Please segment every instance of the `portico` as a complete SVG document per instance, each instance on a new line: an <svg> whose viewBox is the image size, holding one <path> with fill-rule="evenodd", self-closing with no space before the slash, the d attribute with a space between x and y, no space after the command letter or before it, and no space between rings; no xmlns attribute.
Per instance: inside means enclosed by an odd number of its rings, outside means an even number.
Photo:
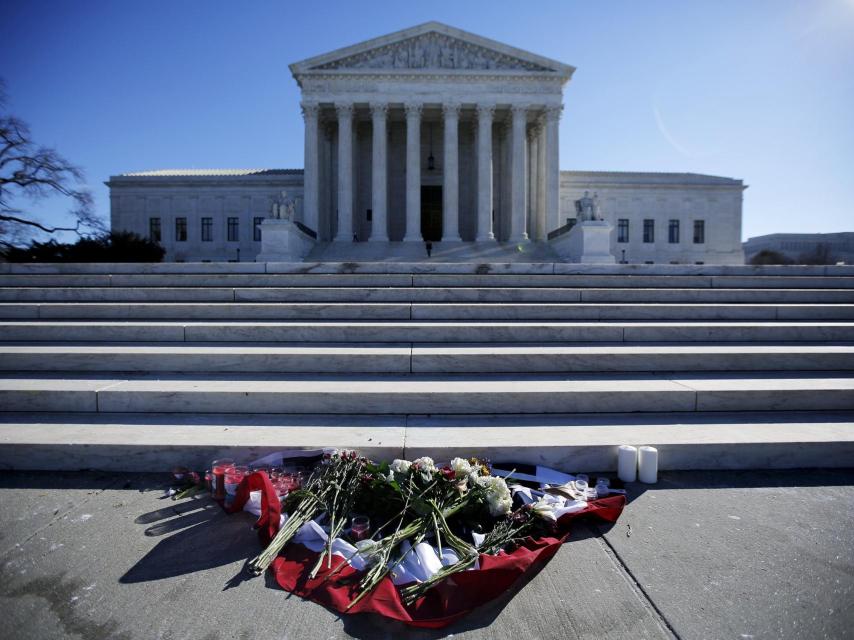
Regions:
<svg viewBox="0 0 854 640"><path fill-rule="evenodd" d="M293 64L291 70L302 90L302 110L305 123L305 168L302 222L317 232L319 241L358 242L476 242L480 243L542 241L559 223L558 123L562 109L562 89L574 71L572 67L437 23L429 23Z"/></svg>

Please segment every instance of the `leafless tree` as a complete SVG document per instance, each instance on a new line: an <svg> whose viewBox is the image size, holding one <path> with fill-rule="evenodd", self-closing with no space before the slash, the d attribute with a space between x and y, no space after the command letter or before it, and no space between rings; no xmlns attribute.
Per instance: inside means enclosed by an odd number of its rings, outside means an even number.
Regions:
<svg viewBox="0 0 854 640"><path fill-rule="evenodd" d="M20 234L15 231L16 225L50 234L63 231L72 232L82 236L105 231L105 223L95 214L92 193L83 186L84 177L82 171L53 149L39 146L33 142L29 128L22 120L6 112L5 85L0 78L0 234L0 243L7 245L19 238ZM74 226L51 226L40 222L35 214L19 207L26 202L33 204L48 197L58 195L68 197L72 203L69 213L74 222Z"/></svg>

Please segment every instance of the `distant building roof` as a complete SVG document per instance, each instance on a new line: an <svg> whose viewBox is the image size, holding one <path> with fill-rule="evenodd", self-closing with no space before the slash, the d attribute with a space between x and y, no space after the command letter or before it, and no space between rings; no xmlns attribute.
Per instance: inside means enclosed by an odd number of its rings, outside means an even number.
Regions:
<svg viewBox="0 0 854 640"><path fill-rule="evenodd" d="M589 171L588 171L562 170L561 174L563 178L568 178L574 182L609 182L627 184L639 184L643 183L662 184L705 185L744 186L742 180L726 177L694 173L654 172Z"/></svg>

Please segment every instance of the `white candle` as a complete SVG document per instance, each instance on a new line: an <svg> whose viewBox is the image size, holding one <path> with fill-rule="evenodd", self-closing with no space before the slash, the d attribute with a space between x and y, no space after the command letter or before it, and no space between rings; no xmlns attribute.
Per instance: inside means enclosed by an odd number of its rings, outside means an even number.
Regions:
<svg viewBox="0 0 854 640"><path fill-rule="evenodd" d="M658 451L654 447L648 446L643 446L639 448L638 459L638 476L640 481L644 483L653 484L657 482L658 464Z"/></svg>
<svg viewBox="0 0 854 640"><path fill-rule="evenodd" d="M637 464L638 454L637 450L634 446L626 445L621 445L618 449L618 478L624 482L635 482L637 475Z"/></svg>

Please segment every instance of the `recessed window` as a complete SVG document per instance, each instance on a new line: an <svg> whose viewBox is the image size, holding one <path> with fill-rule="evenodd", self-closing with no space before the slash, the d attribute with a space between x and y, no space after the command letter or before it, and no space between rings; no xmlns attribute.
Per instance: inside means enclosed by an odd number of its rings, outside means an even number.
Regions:
<svg viewBox="0 0 854 640"><path fill-rule="evenodd" d="M629 243L629 219L618 219L618 232L617 243Z"/></svg>
<svg viewBox="0 0 854 640"><path fill-rule="evenodd" d="M213 239L212 236L213 221L212 217L201 217L201 240L204 242L212 242Z"/></svg>
<svg viewBox="0 0 854 640"><path fill-rule="evenodd" d="M160 242L162 237L161 230L161 218L157 217L153 217L149 219L149 239L154 242Z"/></svg>
<svg viewBox="0 0 854 640"><path fill-rule="evenodd" d="M227 240L230 242L235 242L239 240L239 217L227 217Z"/></svg>
<svg viewBox="0 0 854 640"><path fill-rule="evenodd" d="M372 222L372 209L367 209L366 212L366 221L371 222Z"/></svg>
<svg viewBox="0 0 854 640"><path fill-rule="evenodd" d="M705 241L705 231L704 220L695 220L693 228L693 244L703 244Z"/></svg>
<svg viewBox="0 0 854 640"><path fill-rule="evenodd" d="M175 240L178 242L183 242L187 241L187 217L176 217L175 222Z"/></svg>
<svg viewBox="0 0 854 640"><path fill-rule="evenodd" d="M668 242L672 244L680 242L680 221L676 219L669 220L668 235Z"/></svg>
<svg viewBox="0 0 854 640"><path fill-rule="evenodd" d="M260 242L262 238L261 224L265 217L253 217L253 240L256 242Z"/></svg>
<svg viewBox="0 0 854 640"><path fill-rule="evenodd" d="M654 219L644 219L643 224L643 243L654 243Z"/></svg>

